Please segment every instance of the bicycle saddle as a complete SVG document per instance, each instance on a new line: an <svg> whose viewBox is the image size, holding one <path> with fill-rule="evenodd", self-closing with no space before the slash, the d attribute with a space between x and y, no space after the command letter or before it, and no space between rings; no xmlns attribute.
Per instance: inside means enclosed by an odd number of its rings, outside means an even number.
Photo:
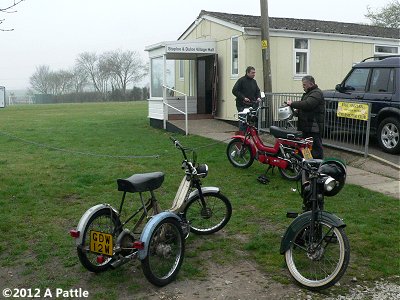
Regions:
<svg viewBox="0 0 400 300"><path fill-rule="evenodd" d="M270 133L276 138L283 138L287 139L300 138L302 137L302 132L300 131L295 131L292 129L288 129L282 128L275 126L270 126Z"/></svg>
<svg viewBox="0 0 400 300"><path fill-rule="evenodd" d="M160 187L164 180L164 173L160 172L150 172L152 173L135 174L125 179L117 179L118 191L131 192L142 192L154 190Z"/></svg>

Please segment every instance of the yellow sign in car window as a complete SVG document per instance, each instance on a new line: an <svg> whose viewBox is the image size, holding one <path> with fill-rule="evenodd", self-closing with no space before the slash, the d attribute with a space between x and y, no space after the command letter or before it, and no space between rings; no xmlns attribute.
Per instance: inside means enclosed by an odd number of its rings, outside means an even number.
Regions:
<svg viewBox="0 0 400 300"><path fill-rule="evenodd" d="M368 120L368 104L364 104L351 102L338 102L337 115L339 117L355 119L360 120Z"/></svg>

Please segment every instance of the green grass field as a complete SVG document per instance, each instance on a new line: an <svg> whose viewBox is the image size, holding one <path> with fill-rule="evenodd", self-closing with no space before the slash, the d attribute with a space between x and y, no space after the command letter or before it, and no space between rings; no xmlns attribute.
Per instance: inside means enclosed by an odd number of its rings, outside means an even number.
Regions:
<svg viewBox="0 0 400 300"><path fill-rule="evenodd" d="M143 290L143 278L138 261L134 262L135 276L129 266L95 276L86 271L79 263L73 240L67 232L76 226L81 216L90 207L99 203L109 203L118 208L121 195L117 190L116 179L143 172L162 171L167 175L164 184L156 193L164 209L169 208L183 174L181 167L181 153L173 147L167 132L150 127L147 117L147 102L107 103L13 106L0 109L0 277L1 287L62 288L83 287L91 291L93 298L117 299L119 294ZM284 181L275 170L268 185L259 184L255 178L265 171L265 166L257 163L245 170L232 168L225 156L226 145L203 137L175 135L184 145L197 148L198 161L209 165L209 175L203 182L205 186L218 186L233 204L233 216L223 232L209 237L189 236L184 264L177 280L207 278L204 255L220 264L232 264L241 259L254 260L263 271L273 274L273 279L286 284L293 284L284 265L284 258L279 254L280 238L291 221L285 217L286 211L301 210L301 199L297 192L291 192L297 183ZM372 282L379 278L389 278L399 274L399 200L355 186L347 185L339 195L326 199L326 209L344 219L351 247L351 261L340 288L344 289L353 277ZM127 207L133 207L135 203L128 200Z"/></svg>

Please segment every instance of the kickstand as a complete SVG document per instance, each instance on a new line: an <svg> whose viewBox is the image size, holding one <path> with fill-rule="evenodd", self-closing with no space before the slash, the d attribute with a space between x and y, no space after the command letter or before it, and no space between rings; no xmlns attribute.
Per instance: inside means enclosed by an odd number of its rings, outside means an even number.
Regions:
<svg viewBox="0 0 400 300"><path fill-rule="evenodd" d="M275 167L276 166L269 165L265 173L267 174L270 169L272 170L271 173L272 175Z"/></svg>

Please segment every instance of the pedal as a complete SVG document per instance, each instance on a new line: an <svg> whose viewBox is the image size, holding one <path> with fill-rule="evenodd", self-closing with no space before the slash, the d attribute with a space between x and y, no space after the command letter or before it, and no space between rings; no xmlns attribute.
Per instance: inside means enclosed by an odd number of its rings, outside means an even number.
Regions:
<svg viewBox="0 0 400 300"><path fill-rule="evenodd" d="M296 212L287 212L286 215L287 218L296 218L298 215L298 213Z"/></svg>

